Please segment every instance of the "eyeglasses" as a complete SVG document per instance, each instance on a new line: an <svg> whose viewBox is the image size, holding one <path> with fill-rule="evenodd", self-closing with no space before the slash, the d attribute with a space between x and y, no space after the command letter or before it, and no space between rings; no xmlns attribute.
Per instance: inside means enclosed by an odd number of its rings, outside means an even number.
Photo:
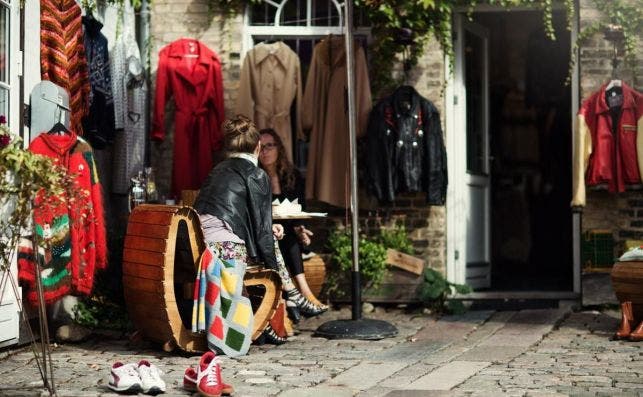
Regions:
<svg viewBox="0 0 643 397"><path fill-rule="evenodd" d="M277 144L273 143L265 143L267 144L262 144L261 149L261 151L268 150L266 151L270 151L277 147Z"/></svg>

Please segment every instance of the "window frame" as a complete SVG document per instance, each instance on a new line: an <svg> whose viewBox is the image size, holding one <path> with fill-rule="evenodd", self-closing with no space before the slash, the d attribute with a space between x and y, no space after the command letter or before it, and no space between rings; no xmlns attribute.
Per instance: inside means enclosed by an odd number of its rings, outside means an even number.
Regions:
<svg viewBox="0 0 643 397"><path fill-rule="evenodd" d="M13 93L12 86L15 86L13 79L12 72L13 70L11 62L14 58L13 52L15 47L13 41L14 32L12 31L13 27L13 5L10 1L4 0L0 0L0 8L6 8L7 18L5 29L6 41L7 46L5 56L5 71L6 81L0 80L0 89L7 90L7 102L6 107L7 111L4 115L7 119L9 125L12 125L11 115L13 98L12 99ZM2 113L2 109L0 109L0 114Z"/></svg>
<svg viewBox="0 0 643 397"><path fill-rule="evenodd" d="M291 0L262 0L266 3L276 8L275 17L272 25L251 25L250 17L251 11L251 7L247 5L243 17L243 39L241 55L242 60L246 52L253 48L255 41L269 39L277 40L298 38L303 39L309 39L322 38L330 34L337 35L341 35L345 33L344 24L344 6L346 1L330 0L337 10L339 17L339 24L332 26L312 26L312 5L315 0L306 0L306 26L288 26L280 24L280 16L287 3ZM369 43L371 40L371 27L359 27L355 29L355 35L360 36L365 36Z"/></svg>

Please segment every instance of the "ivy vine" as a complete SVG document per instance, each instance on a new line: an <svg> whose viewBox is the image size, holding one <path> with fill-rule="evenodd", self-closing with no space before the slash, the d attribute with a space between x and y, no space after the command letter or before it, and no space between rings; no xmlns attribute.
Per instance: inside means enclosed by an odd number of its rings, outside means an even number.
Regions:
<svg viewBox="0 0 643 397"><path fill-rule="evenodd" d="M527 6L542 10L544 30L550 39L555 40L556 34L553 23L554 0L353 0L356 6L364 9L369 19L373 38L370 48L372 68L372 89L377 96L382 95L400 84L404 76L394 72L400 64L400 56L404 57L405 68L411 68L416 65L423 54L428 40L434 37L447 57L453 62L454 56L451 21L454 8L467 9L470 18L476 6L481 3L509 8L519 6ZM616 27L622 31L624 57L629 67L635 64L638 35L643 29L643 7L637 7L636 3L628 0L592 0L593 6L601 12L601 18L580 31L574 49L580 48L591 36ZM226 15L233 15L243 9L244 5L261 2L261 0L209 0L210 7ZM571 31L572 23L577 14L574 0L563 0L567 21L567 29ZM411 37L406 40L399 40L400 32L409 32ZM570 72L576 61L575 53L570 60Z"/></svg>
<svg viewBox="0 0 643 397"><path fill-rule="evenodd" d="M454 58L451 21L454 8L466 9L470 18L477 5L481 3L509 8L519 6L526 6L541 10L545 32L550 39L555 40L556 34L553 23L554 0L364 0L353 0L356 6L364 9L370 22L373 41L370 45L372 69L372 88L376 96L381 96L401 83L404 75L400 73L394 73L400 64L400 56L404 58L402 63L407 70L415 66L423 54L429 39L434 37L447 57L453 62ZM626 64L631 67L635 65L638 46L639 32L643 31L643 7L637 6L638 2L629 0L591 0L594 7L600 11L601 17L582 29L579 33L570 62L570 75L576 61L577 50L590 38L597 34L617 30L623 43L614 43L618 47L622 47L622 53ZM245 5L261 3L263 0L208 0L211 12L219 12L227 17L236 15L243 10ZM566 12L567 29L571 31L572 23L577 14L574 0L562 0ZM121 6L124 0L80 0L86 8L92 9L97 1L104 1ZM131 0L135 8L141 7L141 0ZM406 34L406 40L399 39Z"/></svg>

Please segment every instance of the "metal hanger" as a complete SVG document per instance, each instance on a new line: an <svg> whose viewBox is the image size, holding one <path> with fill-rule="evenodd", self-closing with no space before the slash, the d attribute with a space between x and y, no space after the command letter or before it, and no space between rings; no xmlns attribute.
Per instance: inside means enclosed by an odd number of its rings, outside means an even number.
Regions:
<svg viewBox="0 0 643 397"><path fill-rule="evenodd" d="M58 135L70 134L70 132L65 125L61 122L57 122L57 123L53 125L51 129L48 132L48 134L60 134Z"/></svg>

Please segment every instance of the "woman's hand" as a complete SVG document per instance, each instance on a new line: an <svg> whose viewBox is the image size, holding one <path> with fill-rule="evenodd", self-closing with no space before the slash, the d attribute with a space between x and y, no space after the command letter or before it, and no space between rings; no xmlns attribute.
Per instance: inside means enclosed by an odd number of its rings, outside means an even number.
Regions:
<svg viewBox="0 0 643 397"><path fill-rule="evenodd" d="M311 244L311 238L309 237L313 236L313 232L307 229L303 225L301 226L297 226L294 228L297 235L301 243L305 246L307 246Z"/></svg>
<svg viewBox="0 0 643 397"><path fill-rule="evenodd" d="M284 229L282 225L280 224L273 224L272 229L273 234L274 236L277 240L281 240L284 236Z"/></svg>

